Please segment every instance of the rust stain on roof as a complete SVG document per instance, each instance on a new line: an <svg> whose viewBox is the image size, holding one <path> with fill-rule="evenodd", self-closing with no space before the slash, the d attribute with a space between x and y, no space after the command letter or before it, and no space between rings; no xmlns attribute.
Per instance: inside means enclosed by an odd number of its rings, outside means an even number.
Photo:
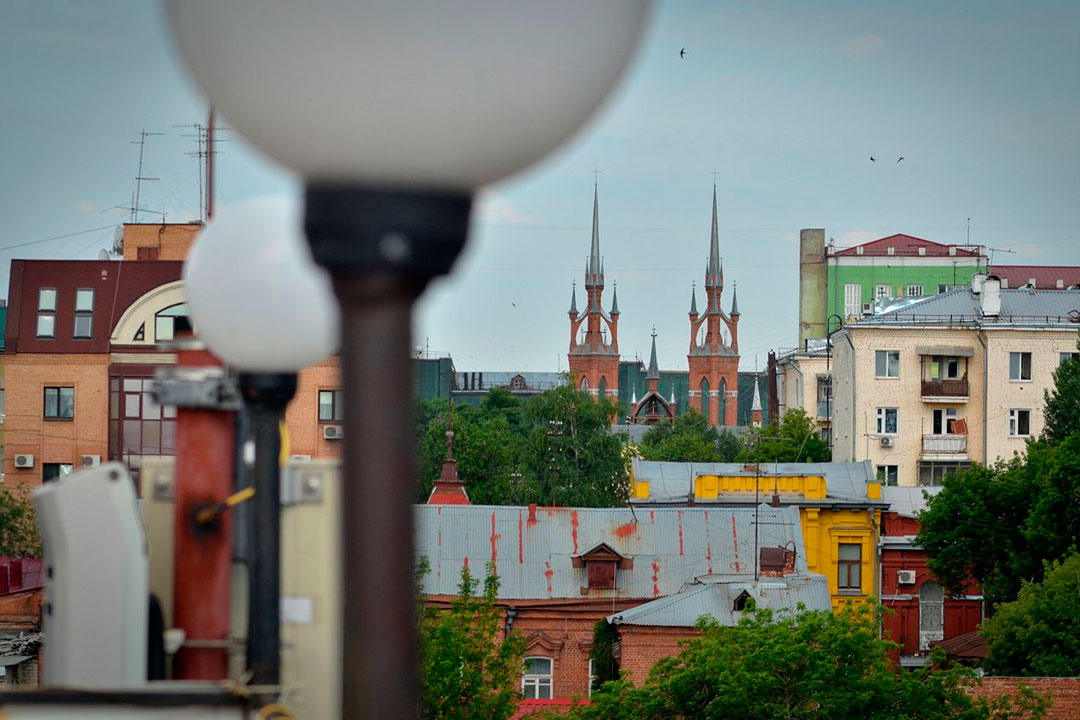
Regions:
<svg viewBox="0 0 1080 720"><path fill-rule="evenodd" d="M614 530L614 535L620 539L627 539L633 534L636 528L636 519L618 526Z"/></svg>
<svg viewBox="0 0 1080 720"><path fill-rule="evenodd" d="M577 510L573 510L570 515L571 519L573 550L574 554L578 554L578 532L579 522Z"/></svg>

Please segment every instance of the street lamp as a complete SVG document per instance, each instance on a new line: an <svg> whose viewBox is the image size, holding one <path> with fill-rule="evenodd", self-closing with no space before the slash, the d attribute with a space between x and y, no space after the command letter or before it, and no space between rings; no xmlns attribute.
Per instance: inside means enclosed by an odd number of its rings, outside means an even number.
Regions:
<svg viewBox="0 0 1080 720"><path fill-rule="evenodd" d="M473 195L479 187L515 173L552 151L580 127L612 89L637 45L650 0L550 0L540 3L475 0L468 3L360 0L165 0L172 31L192 73L230 124L261 150L303 176L307 185L306 230L315 260L329 270L340 303L345 404L343 512L343 716L350 718L403 718L417 715L412 533L413 469L411 361L411 307L432 278L448 272L466 241Z"/></svg>
<svg viewBox="0 0 1080 720"><path fill-rule="evenodd" d="M185 264L183 275L188 306L197 331L211 351L238 372L238 385L251 417L255 447L253 508L249 514L250 548L247 665L255 685L278 685L280 681L280 425L286 406L296 392L297 371L328 356L337 347L337 315L328 275L313 262L303 238L300 203L274 199L258 199L222 209L200 235Z"/></svg>
<svg viewBox="0 0 1080 720"><path fill-rule="evenodd" d="M829 423L828 446L830 453L830 460L833 446L833 429L832 416L831 412L832 408L833 382L830 369L831 361L831 342L830 321L834 318L838 319L839 325L837 329L843 329L844 318L837 314L831 314L826 319L825 329L826 333L827 352L826 357L826 373L828 386L828 390L826 400L826 416Z"/></svg>

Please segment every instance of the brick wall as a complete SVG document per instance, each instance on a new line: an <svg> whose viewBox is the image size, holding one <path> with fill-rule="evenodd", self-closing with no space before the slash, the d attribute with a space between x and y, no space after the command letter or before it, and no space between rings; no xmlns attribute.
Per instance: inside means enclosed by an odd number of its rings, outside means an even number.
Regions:
<svg viewBox="0 0 1080 720"><path fill-rule="evenodd" d="M973 694L993 699L1017 692L1021 685L1026 685L1038 693L1051 696L1053 703L1046 715L1046 720L1074 720L1080 717L1080 677L1032 677L1028 678L1008 677L983 677L981 685L972 689Z"/></svg>
<svg viewBox="0 0 1080 720"><path fill-rule="evenodd" d="M661 658L679 654L685 641L700 634L696 629L676 627L653 627L624 625L619 627L620 635L620 669L628 674L631 681L639 685L645 682L653 665Z"/></svg>
<svg viewBox="0 0 1080 720"><path fill-rule="evenodd" d="M299 372L297 392L287 409L286 420L289 432L290 454L303 454L315 457L339 457L341 453L341 440L324 440L322 431L325 424L341 424L340 422L332 423L319 423L318 418L318 394L320 390L339 390L342 386L339 356L332 356Z"/></svg>
<svg viewBox="0 0 1080 720"><path fill-rule="evenodd" d="M125 223L123 233L123 252L125 261L146 260L165 260L184 261L196 236L202 229L202 223L166 224L157 223L137 224ZM140 257L139 248L143 249Z"/></svg>

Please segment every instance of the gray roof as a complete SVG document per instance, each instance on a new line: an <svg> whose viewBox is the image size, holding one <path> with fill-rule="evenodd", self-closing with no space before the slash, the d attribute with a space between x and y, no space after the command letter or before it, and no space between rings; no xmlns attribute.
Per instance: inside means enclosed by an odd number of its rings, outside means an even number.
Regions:
<svg viewBox="0 0 1080 720"><path fill-rule="evenodd" d="M826 500L797 500L781 495L783 503L814 505L852 504L862 506L882 503L867 499L867 483L876 482L869 462L791 463L760 463L758 472L739 463L694 463L650 461L635 457L632 461L632 473L635 481L649 481L649 499L630 499L635 503L648 504L685 503L692 492L694 478L704 475L735 476L752 476L760 473L763 499L770 488L769 478L776 475L793 476L807 475L822 476L826 479ZM695 504L713 503L747 502L742 496L722 496L716 500L696 499Z"/></svg>
<svg viewBox="0 0 1080 720"><path fill-rule="evenodd" d="M1077 321L1070 321L1070 313L1080 313L1080 290L1001 289L1001 307L999 315L991 317L982 316L979 297L969 288L962 288L916 300L906 299L902 304L886 306L882 312L850 324L857 326L903 323L938 323L944 320L955 323L1050 325L1068 325Z"/></svg>
<svg viewBox="0 0 1080 720"><path fill-rule="evenodd" d="M428 558L431 571L422 583L426 594L456 595L462 565L468 562L474 576L483 576L485 564L494 559L500 580L500 599L585 599L596 598L651 599L677 593L696 578L721 573L752 581L754 572L755 508L658 508L650 509L538 508L530 520L530 508L510 506L420 505L415 506L416 554ZM760 505L758 547L795 547L797 574L806 574L807 569L798 509L793 507L774 508ZM624 557L632 559L632 568L617 570L616 590L587 590L586 569L573 567L573 558L600 544L604 543Z"/></svg>
<svg viewBox="0 0 1080 720"><path fill-rule="evenodd" d="M611 427L611 431L615 434L625 434L628 436L627 441L632 444L636 444L640 443L647 432L652 429L653 425L637 424L616 424Z"/></svg>
<svg viewBox="0 0 1080 720"><path fill-rule="evenodd" d="M931 495L936 495L941 490L941 486L913 487L884 486L882 490L882 499L890 505L889 510L903 516L917 518L920 512L928 506L923 494L925 492Z"/></svg>
<svg viewBox="0 0 1080 720"><path fill-rule="evenodd" d="M731 315L732 317L741 315L738 309L737 298L737 285L733 285L732 296L732 306Z"/></svg>
<svg viewBox="0 0 1080 720"><path fill-rule="evenodd" d="M570 308L568 312L576 316L578 312L576 304L576 284L572 284L572 299Z"/></svg>
<svg viewBox="0 0 1080 720"><path fill-rule="evenodd" d="M691 307L689 313L693 315L697 315L698 313L696 302L696 286L692 286L692 298Z"/></svg>
<svg viewBox="0 0 1080 720"><path fill-rule="evenodd" d="M738 623L744 612L734 610L734 602L744 591L754 599L757 609L767 609L794 614L798 611L800 603L808 610L831 610L831 604L827 580L823 574L814 574L763 578L756 581L752 577L714 576L701 578L679 593L643 604L608 617L609 622L619 625L635 625L677 627L691 627L703 616L711 616L721 625L732 626Z"/></svg>
<svg viewBox="0 0 1080 720"><path fill-rule="evenodd" d="M547 390L565 385L565 377L562 373L552 372L533 372L527 371L523 372L505 371L478 371L478 377L482 372L483 390L499 387L509 386L513 377L522 375L528 390ZM468 375L473 371L467 371L459 374Z"/></svg>

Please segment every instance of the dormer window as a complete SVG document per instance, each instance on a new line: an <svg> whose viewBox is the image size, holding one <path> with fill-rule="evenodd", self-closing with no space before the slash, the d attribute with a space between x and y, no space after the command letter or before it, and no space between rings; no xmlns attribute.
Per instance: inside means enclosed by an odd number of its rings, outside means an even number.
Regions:
<svg viewBox="0 0 1080 720"><path fill-rule="evenodd" d="M630 569L633 565L633 559L624 557L605 543L600 543L584 553L571 559L575 568L586 568L587 589L616 589L617 569Z"/></svg>
<svg viewBox="0 0 1080 720"><path fill-rule="evenodd" d="M733 612L740 612L744 610L748 601L751 600L751 596L744 588L734 600L733 605Z"/></svg>

